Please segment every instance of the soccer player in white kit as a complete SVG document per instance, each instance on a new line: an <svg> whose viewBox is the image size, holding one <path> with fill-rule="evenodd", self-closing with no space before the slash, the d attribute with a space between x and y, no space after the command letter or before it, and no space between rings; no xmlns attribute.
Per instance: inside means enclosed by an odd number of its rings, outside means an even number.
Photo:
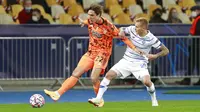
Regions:
<svg viewBox="0 0 200 112"><path fill-rule="evenodd" d="M125 36L125 34L129 34L130 36L129 38L136 47L140 50L146 54L147 58L145 58L134 51L127 46L127 48L124 55L122 59L111 68L106 74L106 75L102 81L101 80L99 91L96 97L96 98L89 99L88 102L96 106L98 106L100 102L100 101L103 97L104 92L106 91L111 80L115 78L115 77L119 77L123 79L132 74L134 75L136 79L140 80L146 87L151 97L152 102L152 106L158 106L158 102L157 102L155 89L154 85L151 81L150 75L148 70L147 67L148 60L153 60L159 57L167 55L169 52L168 48L157 39L148 29L148 21L144 18L137 18L135 22L135 26L124 27L120 28L120 34L121 36ZM156 54L149 54L150 51L152 47L157 49L161 51L160 52Z"/></svg>

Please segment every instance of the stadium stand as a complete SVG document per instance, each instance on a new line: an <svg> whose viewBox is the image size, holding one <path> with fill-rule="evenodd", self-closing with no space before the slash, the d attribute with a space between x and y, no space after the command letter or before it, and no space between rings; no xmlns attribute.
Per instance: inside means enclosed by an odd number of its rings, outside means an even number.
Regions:
<svg viewBox="0 0 200 112"><path fill-rule="evenodd" d="M78 16L82 16L84 15L84 18L88 18L84 14L87 13L87 10L91 4L96 3L97 3L101 4L104 8L104 17L111 21L111 22L116 22L117 25L118 24L126 24L128 23L124 21L118 22L115 21L119 21L120 20L115 17L120 17L124 12L126 16L128 21L130 20L133 21L133 17L134 18L139 15L148 18L149 21L151 17L152 19L152 14L155 9L159 8L163 11L161 16L164 20L168 20L168 15L171 8L176 8L179 14L179 18L184 22L182 23L191 24L192 21L191 16L191 12L190 7L194 6L196 4L195 0L160 0L162 1L154 0L43 0L39 1L32 1L32 8L38 8L42 13L42 15L49 19L53 25L57 23L57 19L59 19L60 14L64 14L63 15L67 14L71 16L73 21L73 24L78 24ZM18 14L23 8L23 0L9 1L11 0L3 0L3 1L0 6L0 13L6 13L13 17L14 21L15 25L16 24L18 20L16 19L18 15ZM68 22L66 23L70 23L72 22ZM51 17L48 16L51 15Z"/></svg>

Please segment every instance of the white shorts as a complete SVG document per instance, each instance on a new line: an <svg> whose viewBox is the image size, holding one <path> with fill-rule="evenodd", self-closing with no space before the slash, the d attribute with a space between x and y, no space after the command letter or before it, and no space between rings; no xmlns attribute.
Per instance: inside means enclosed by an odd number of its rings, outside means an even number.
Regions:
<svg viewBox="0 0 200 112"><path fill-rule="evenodd" d="M147 67L147 63L142 61L140 62L131 62L127 60L122 58L119 62L114 65L111 69L112 70L116 72L118 77L122 78L123 79L131 75L132 73L135 77L135 78L141 81L142 81L143 77L146 75L150 75L148 70Z"/></svg>

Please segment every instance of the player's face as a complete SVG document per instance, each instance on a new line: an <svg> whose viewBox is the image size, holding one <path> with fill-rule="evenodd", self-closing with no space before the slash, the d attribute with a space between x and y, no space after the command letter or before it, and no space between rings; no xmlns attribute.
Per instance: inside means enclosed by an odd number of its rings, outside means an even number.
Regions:
<svg viewBox="0 0 200 112"><path fill-rule="evenodd" d="M98 21L100 16L99 15L95 15L97 14L92 10L89 10L88 13L89 19L93 22L97 22Z"/></svg>
<svg viewBox="0 0 200 112"><path fill-rule="evenodd" d="M143 35L146 30L144 26L144 24L143 26L140 22L136 22L135 25L136 29L136 33L139 35Z"/></svg>

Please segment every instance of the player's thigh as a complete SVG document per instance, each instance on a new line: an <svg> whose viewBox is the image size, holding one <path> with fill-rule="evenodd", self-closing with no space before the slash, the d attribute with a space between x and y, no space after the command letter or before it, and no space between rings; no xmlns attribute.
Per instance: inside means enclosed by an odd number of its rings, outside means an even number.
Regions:
<svg viewBox="0 0 200 112"><path fill-rule="evenodd" d="M77 66L73 72L73 74L72 75L80 77L84 72L86 72L92 68L94 64L94 61L89 57L85 55L83 55L79 62Z"/></svg>
<svg viewBox="0 0 200 112"><path fill-rule="evenodd" d="M146 77L150 77L150 75L148 69L139 69L141 70L136 70L131 72L134 76L135 78L143 82L144 82L145 78Z"/></svg>
<svg viewBox="0 0 200 112"><path fill-rule="evenodd" d="M93 69L101 69L101 73L99 74L104 74L106 67L107 67L110 56L109 54L108 56L102 55L98 55L94 60L94 65Z"/></svg>
<svg viewBox="0 0 200 112"><path fill-rule="evenodd" d="M131 71L129 69L129 64L126 60L122 59L120 61L113 66L110 70L114 71L117 75L117 77L121 78L122 79L123 79L131 75Z"/></svg>

